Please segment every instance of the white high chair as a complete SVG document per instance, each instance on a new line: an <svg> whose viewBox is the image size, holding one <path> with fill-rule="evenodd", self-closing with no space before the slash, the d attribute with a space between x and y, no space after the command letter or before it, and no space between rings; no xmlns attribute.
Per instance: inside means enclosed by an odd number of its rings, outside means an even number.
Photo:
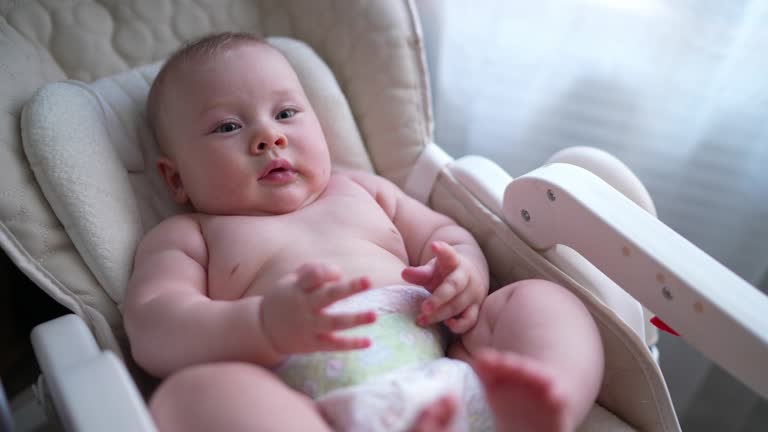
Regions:
<svg viewBox="0 0 768 432"><path fill-rule="evenodd" d="M551 163L514 180L493 162L475 155L454 160L432 142L432 116L421 35L413 1L285 0L170 1L112 0L22 1L0 0L0 102L3 108L0 128L2 188L0 195L0 244L11 259L43 290L74 313L39 326L31 335L52 405L50 411L67 431L154 431L140 389L151 388L151 381L132 363L121 322L120 305L136 245L143 233L177 209L153 166L158 151L144 122L144 101L160 62L183 41L216 31L248 31L267 36L293 63L323 124L335 164L374 171L401 186L406 192L455 219L473 233L488 257L494 287L527 277L547 278L564 285L585 302L600 328L606 351L606 375L596 404L580 430L675 431L680 429L664 380L654 358L655 331L637 300L658 315L689 342L763 396L768 396L768 375L761 370L768 361L768 299L654 218L653 204L641 183L621 162L598 150L576 147L553 156Z"/></svg>

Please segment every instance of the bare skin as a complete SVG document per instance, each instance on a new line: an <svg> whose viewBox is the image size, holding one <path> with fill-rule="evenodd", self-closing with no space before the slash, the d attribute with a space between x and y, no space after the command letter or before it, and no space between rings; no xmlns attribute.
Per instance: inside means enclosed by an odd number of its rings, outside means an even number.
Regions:
<svg viewBox="0 0 768 432"><path fill-rule="evenodd" d="M161 89L162 115L153 121L168 156L158 160L158 168L177 202L192 205L198 212L171 217L150 231L140 244L124 304L125 324L135 358L150 374L168 378L151 400L151 410L162 432L177 430L277 430L282 420L293 422L299 431L330 430L311 400L291 390L266 371L288 356L301 353L368 348L375 340L341 336L338 331L374 322L373 311L337 315L326 310L333 303L366 290L404 282L425 287L430 293L415 321L420 325L443 324L462 337L449 354L472 363L484 385L499 431L521 426L523 430L568 431L576 427L593 403L602 375L602 348L597 330L584 306L563 288L545 281L526 281L509 285L488 296L488 268L479 246L466 230L409 197L389 181L371 174L355 172L332 173L323 132L290 66L273 48L245 41L216 54L216 61L190 60L176 70L175 80ZM458 405L455 395L445 395L423 409L412 426L412 432L449 431ZM291 419L279 419L275 412L291 412Z"/></svg>
<svg viewBox="0 0 768 432"><path fill-rule="evenodd" d="M410 430L410 432L454 432L451 423L458 408L456 398L451 395L446 395L438 399L426 407L420 412Z"/></svg>

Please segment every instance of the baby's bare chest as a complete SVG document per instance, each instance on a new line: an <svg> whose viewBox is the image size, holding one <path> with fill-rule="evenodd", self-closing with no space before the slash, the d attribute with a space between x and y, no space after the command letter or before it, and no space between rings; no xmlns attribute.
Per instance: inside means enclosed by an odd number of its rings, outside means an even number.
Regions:
<svg viewBox="0 0 768 432"><path fill-rule="evenodd" d="M247 294L258 294L266 287L293 271L306 262L321 261L339 266L347 277L363 276L372 263L376 261L378 269L392 267L407 261L407 254L400 234L386 214L373 199L343 196L328 197L309 207L288 215L251 217L247 216L233 216L213 218L202 225L209 253L208 274L208 289L210 297L216 299L235 299Z"/></svg>

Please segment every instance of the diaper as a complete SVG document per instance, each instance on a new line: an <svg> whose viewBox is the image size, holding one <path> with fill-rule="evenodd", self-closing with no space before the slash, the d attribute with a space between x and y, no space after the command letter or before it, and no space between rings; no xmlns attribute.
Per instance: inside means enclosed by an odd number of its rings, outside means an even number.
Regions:
<svg viewBox="0 0 768 432"><path fill-rule="evenodd" d="M336 431L401 431L410 426L418 413L425 405L450 392L461 402L455 431L493 431L492 415L486 404L482 387L472 369L464 362L445 358L446 339L438 326L422 328L414 323L421 304L430 294L422 288L408 285L394 285L371 290L343 300L332 305L328 310L343 313L371 310L377 312L377 322L344 331L345 335L366 336L372 340L372 346L366 349L334 352L323 352L290 356L275 369L275 373L293 388L315 399L326 420Z"/></svg>
<svg viewBox="0 0 768 432"><path fill-rule="evenodd" d="M493 413L487 403L482 385L471 367L465 362L447 358L441 358L421 364L405 367L357 385L333 391L315 400L323 416L335 431L348 432L368 431L373 432L399 432L408 430L424 407L443 395L452 394L458 401L458 411L454 418L451 430L458 432L495 432Z"/></svg>

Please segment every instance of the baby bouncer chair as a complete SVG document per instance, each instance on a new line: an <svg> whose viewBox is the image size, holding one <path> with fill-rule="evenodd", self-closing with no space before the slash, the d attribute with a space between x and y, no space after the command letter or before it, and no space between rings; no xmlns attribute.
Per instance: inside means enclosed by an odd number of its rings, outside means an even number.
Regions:
<svg viewBox="0 0 768 432"><path fill-rule="evenodd" d="M641 183L622 163L597 149L573 148L553 156L548 165L514 179L490 160L471 155L455 161L432 142L432 114L421 34L413 1L284 0L168 1L69 0L52 2L1 0L0 5L0 90L3 94L0 217L0 245L20 269L45 292L74 313L36 327L32 339L43 376L38 385L48 413L67 431L154 431L144 400L153 383L132 363L121 321L120 305L137 243L145 232L167 216L180 211L170 199L154 166L158 152L143 115L148 88L162 61L182 42L214 31L249 31L267 37L293 64L324 127L335 165L373 171L395 182L408 193L472 231L488 258L494 288L527 277L545 278L564 285L585 302L598 325L605 345L606 371L599 397L580 431L674 431L680 428L655 356L656 330L647 324L650 309L696 347L764 397L768 395L768 375L760 370L768 361L768 302L764 296L655 219L653 204Z"/></svg>

